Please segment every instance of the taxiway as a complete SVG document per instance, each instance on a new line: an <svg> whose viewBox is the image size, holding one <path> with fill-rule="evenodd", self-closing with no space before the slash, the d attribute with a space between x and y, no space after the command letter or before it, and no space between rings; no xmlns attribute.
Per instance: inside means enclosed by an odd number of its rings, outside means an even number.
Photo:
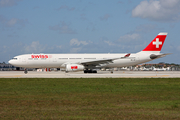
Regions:
<svg viewBox="0 0 180 120"><path fill-rule="evenodd" d="M91 73L85 74L82 72L73 72L67 73L60 71L42 72L32 71L28 71L28 73L26 74L24 74L24 71L0 71L0 78L180 78L180 71L114 71L114 73L110 73L110 71L97 71L99 72L95 74Z"/></svg>

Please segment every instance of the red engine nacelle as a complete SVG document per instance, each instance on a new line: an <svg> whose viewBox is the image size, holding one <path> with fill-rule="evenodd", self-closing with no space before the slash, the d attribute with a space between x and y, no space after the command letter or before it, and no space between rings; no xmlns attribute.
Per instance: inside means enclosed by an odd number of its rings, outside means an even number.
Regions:
<svg viewBox="0 0 180 120"><path fill-rule="evenodd" d="M85 67L83 65L75 64L67 64L66 67L66 72L72 72L75 71L73 72L78 71L83 71Z"/></svg>

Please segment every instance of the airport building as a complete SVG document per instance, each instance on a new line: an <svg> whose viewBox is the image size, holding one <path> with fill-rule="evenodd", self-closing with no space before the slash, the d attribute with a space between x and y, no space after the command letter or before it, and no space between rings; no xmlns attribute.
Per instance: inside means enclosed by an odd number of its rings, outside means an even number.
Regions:
<svg viewBox="0 0 180 120"><path fill-rule="evenodd" d="M117 68L113 68L114 71L180 71L180 65L176 64L164 64L160 63L162 64L144 64L133 66L125 67ZM4 63L0 63L0 71L24 71L24 68L13 66L14 65ZM51 68L37 69L33 68L35 69L30 68L30 70L28 67L28 71L36 71L40 72L47 71L56 71L61 70L56 68ZM103 71L107 71L112 69L110 69L102 68L101 70Z"/></svg>
<svg viewBox="0 0 180 120"><path fill-rule="evenodd" d="M0 63L0 71L24 71L24 68L20 67L12 66L14 65L4 63ZM33 69L27 69L31 71Z"/></svg>
<svg viewBox="0 0 180 120"><path fill-rule="evenodd" d="M3 63L0 63L0 71L9 71L16 70L16 67L12 65Z"/></svg>

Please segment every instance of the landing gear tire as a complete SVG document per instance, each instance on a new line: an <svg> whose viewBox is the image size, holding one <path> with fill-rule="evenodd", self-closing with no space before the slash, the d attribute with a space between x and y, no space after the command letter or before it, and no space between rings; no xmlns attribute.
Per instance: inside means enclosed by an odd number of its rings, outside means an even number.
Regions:
<svg viewBox="0 0 180 120"><path fill-rule="evenodd" d="M84 73L97 73L97 71L95 70L84 70Z"/></svg>
<svg viewBox="0 0 180 120"><path fill-rule="evenodd" d="M27 68L26 70L25 68L24 73L27 74L28 72Z"/></svg>
<svg viewBox="0 0 180 120"><path fill-rule="evenodd" d="M89 70L88 73L93 73L93 71L91 70Z"/></svg>

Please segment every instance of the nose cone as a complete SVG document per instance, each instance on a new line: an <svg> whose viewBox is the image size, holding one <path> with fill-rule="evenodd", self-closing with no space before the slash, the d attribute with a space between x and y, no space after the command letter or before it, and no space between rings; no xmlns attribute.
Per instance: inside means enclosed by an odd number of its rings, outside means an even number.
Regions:
<svg viewBox="0 0 180 120"><path fill-rule="evenodd" d="M8 63L12 65L15 65L15 61L13 60L9 60Z"/></svg>
<svg viewBox="0 0 180 120"><path fill-rule="evenodd" d="M12 64L12 60L9 60L8 63L11 64Z"/></svg>

